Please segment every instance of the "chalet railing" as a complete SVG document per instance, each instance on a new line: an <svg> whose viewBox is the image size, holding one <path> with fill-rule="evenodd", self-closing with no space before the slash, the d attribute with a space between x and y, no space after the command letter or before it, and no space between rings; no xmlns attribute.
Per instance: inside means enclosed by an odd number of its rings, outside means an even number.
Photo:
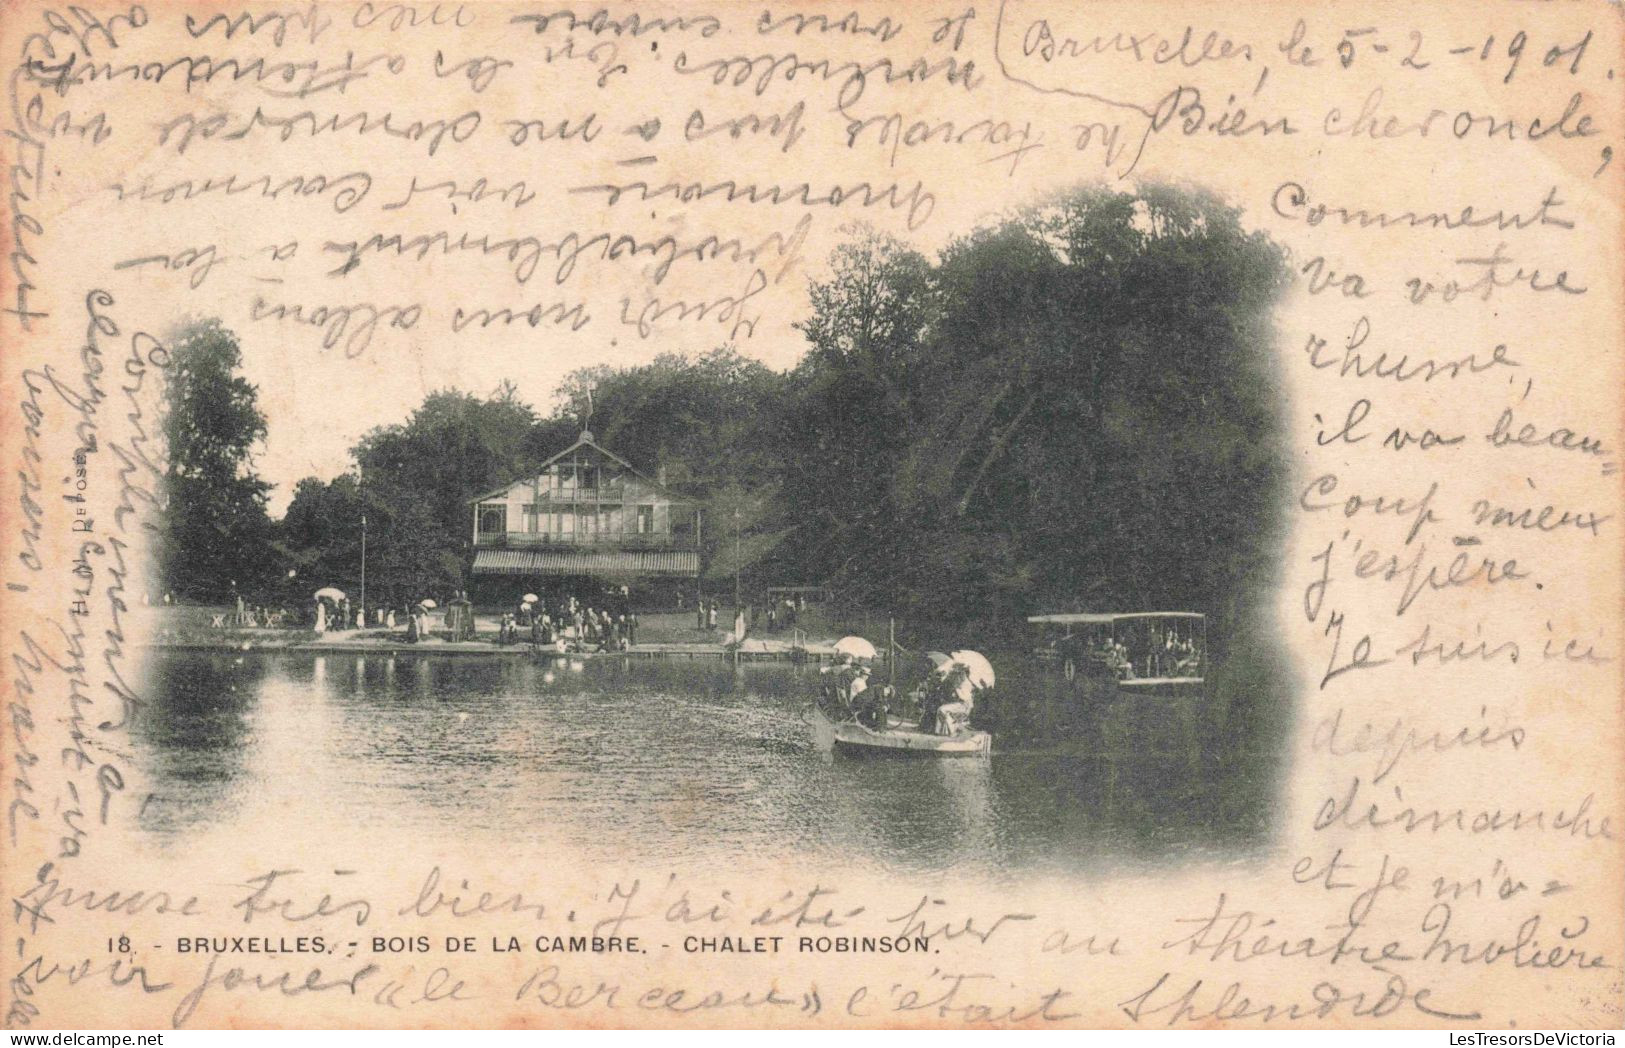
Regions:
<svg viewBox="0 0 1625 1048"><path fill-rule="evenodd" d="M613 503L623 504L629 492L629 487L624 481L615 481L594 487L576 486L557 489L543 486L536 490L526 486L526 493L533 496L538 502L565 505Z"/></svg>
<svg viewBox="0 0 1625 1048"><path fill-rule="evenodd" d="M512 532L492 533L476 534L476 546L482 548L532 549L537 548L590 548L638 550L696 549L695 536L685 534L624 532L546 533Z"/></svg>

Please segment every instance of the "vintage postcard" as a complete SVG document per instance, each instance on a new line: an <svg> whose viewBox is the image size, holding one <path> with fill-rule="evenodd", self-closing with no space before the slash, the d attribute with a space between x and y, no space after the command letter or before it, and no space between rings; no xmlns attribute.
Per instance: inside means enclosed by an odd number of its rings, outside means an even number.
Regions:
<svg viewBox="0 0 1625 1048"><path fill-rule="evenodd" d="M7 1028L1384 1028L1602 1030L1625 1023L1625 771L1621 442L1625 437L1625 13L1617 2L1198 3L1193 0L754 0L342 3L7 0L0 8L5 187L0 302L3 1000Z"/></svg>

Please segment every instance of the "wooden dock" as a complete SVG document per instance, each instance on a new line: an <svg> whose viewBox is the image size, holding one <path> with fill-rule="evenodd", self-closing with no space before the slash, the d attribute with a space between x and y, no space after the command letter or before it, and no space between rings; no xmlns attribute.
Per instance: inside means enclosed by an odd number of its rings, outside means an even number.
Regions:
<svg viewBox="0 0 1625 1048"><path fill-rule="evenodd" d="M154 640L149 647L170 650L189 650L244 654L256 652L282 651L319 654L490 656L585 659L613 657L651 659L709 660L732 660L736 653L731 646L713 642L678 642L639 644L623 651L560 652L552 648L536 650L527 642L503 645L490 641L450 641L434 637L416 644L408 644L396 638L328 636L305 641L273 637L223 637L219 640ZM786 641L748 639L737 653L738 662L781 662L818 664L836 661L837 654L830 644L814 643L798 646Z"/></svg>

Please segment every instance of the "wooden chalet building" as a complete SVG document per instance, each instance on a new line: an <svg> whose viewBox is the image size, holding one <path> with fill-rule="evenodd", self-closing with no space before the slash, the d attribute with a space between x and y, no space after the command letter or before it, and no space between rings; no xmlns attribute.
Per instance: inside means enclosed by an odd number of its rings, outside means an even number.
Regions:
<svg viewBox="0 0 1625 1048"><path fill-rule="evenodd" d="M697 504L647 476L596 443L591 432L585 430L574 444L545 462L536 473L472 499L473 549L471 595L480 605L509 604L525 593L538 593L550 607L571 593L587 603L626 586L636 604L669 603L679 587L696 579L699 571L700 512Z"/></svg>

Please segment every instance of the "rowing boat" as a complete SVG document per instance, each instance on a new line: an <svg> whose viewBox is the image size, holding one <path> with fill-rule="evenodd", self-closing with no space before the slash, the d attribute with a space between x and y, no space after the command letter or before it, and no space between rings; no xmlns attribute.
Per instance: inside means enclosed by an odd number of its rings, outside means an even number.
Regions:
<svg viewBox="0 0 1625 1048"><path fill-rule="evenodd" d="M877 731L853 721L834 721L820 709L813 707L810 720L815 747L822 752L838 752L855 755L900 756L981 756L990 753L991 737L987 732L968 729L946 736L921 731L896 718L889 718L887 730Z"/></svg>

